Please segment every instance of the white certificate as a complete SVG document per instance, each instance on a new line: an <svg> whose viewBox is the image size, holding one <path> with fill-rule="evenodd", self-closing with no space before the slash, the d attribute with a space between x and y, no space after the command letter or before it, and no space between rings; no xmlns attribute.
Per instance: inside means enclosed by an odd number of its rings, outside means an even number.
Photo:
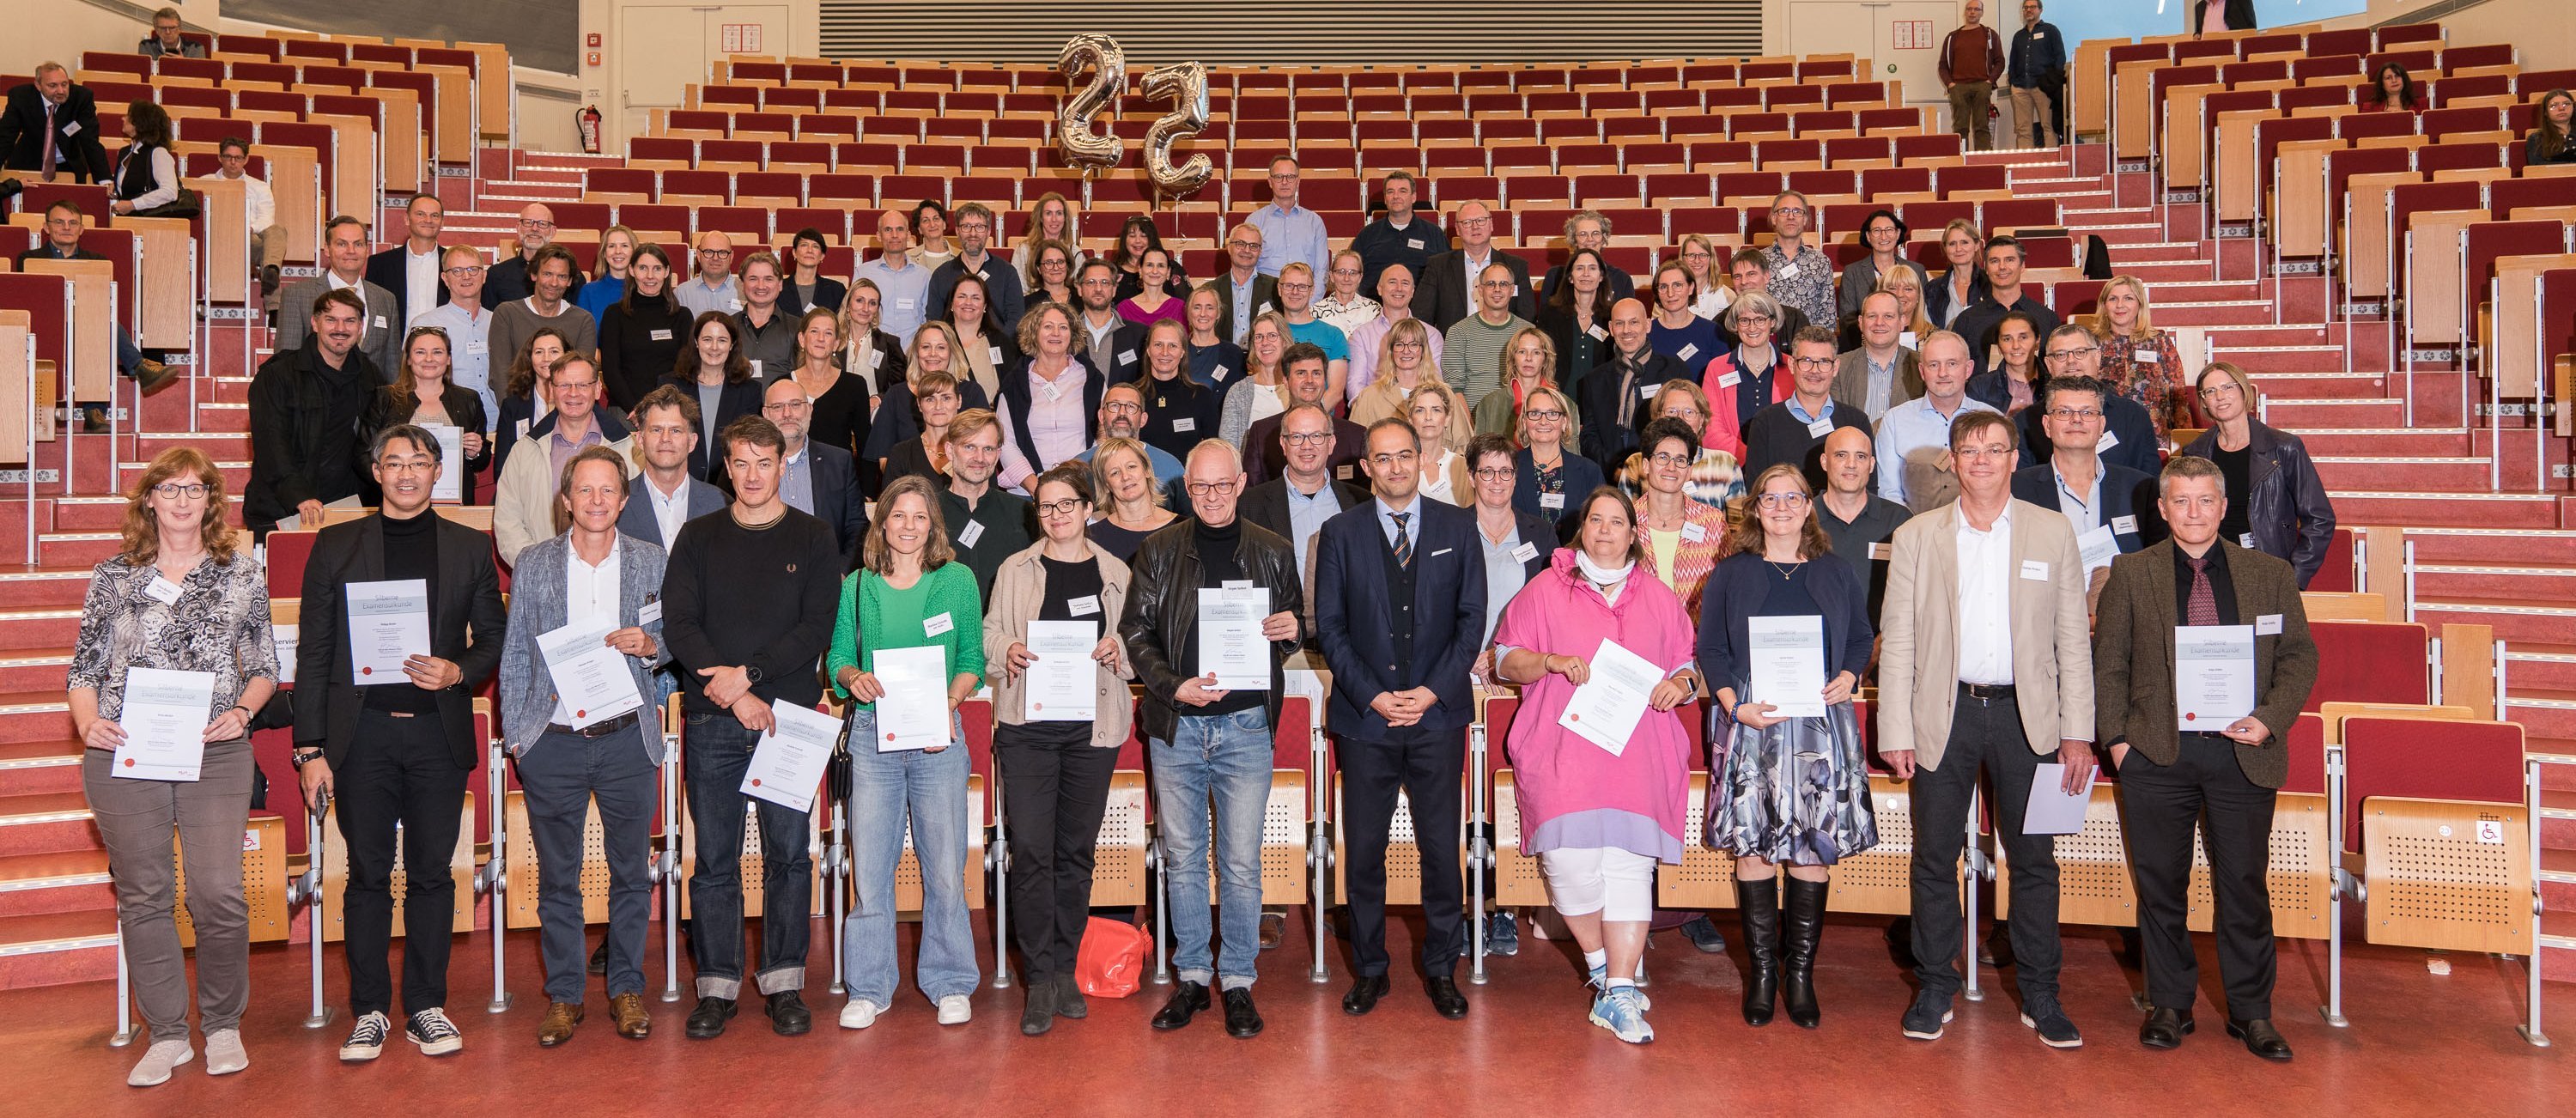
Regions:
<svg viewBox="0 0 2576 1118"><path fill-rule="evenodd" d="M1821 616L1815 615L1749 617L1750 673L1748 701L1770 704L1775 717L1822 718L1827 712L1821 696L1826 685L1824 640Z"/></svg>
<svg viewBox="0 0 2576 1118"><path fill-rule="evenodd" d="M406 658L430 653L426 581L421 579L347 583L344 589L354 685L409 684L404 668Z"/></svg>
<svg viewBox="0 0 2576 1118"><path fill-rule="evenodd" d="M1212 672L1216 678L1212 689L1266 691L1270 684L1269 640L1262 635L1262 622L1269 612L1270 594L1265 588L1200 588L1198 610L1199 662L1203 676Z"/></svg>
<svg viewBox="0 0 2576 1118"><path fill-rule="evenodd" d="M1097 717L1097 665L1090 655L1100 640L1097 621L1030 621L1026 644L1036 659L1027 669L1027 719L1032 722L1047 721L1091 722Z"/></svg>
<svg viewBox="0 0 2576 1118"><path fill-rule="evenodd" d="M625 654L603 643L614 627L602 624L585 627L569 625L536 637L557 694L556 716L576 730L613 719L640 708L644 702L627 666Z"/></svg>
<svg viewBox="0 0 2576 1118"><path fill-rule="evenodd" d="M2120 552L2112 525L2102 525L2082 533L2077 541L2081 558L2087 571L2109 566Z"/></svg>
<svg viewBox="0 0 2576 1118"><path fill-rule="evenodd" d="M433 486L432 501L444 503L458 503L462 501L462 485L465 475L465 457L461 443L462 429L452 425L427 424L421 426L438 441L441 467Z"/></svg>
<svg viewBox="0 0 2576 1118"><path fill-rule="evenodd" d="M2058 762L2043 762L2036 766L2032 780L2023 823L2023 832L2028 835L2052 835L2073 834L2081 831L2086 818L2092 786L2100 777L2100 767L2094 767L2082 791L2070 796L2063 791L2065 766Z"/></svg>
<svg viewBox="0 0 2576 1118"><path fill-rule="evenodd" d="M2255 700L2254 677L2254 627L2249 625L2228 626L2177 626L2175 634L2175 687L2180 730L2216 733L2252 712Z"/></svg>
<svg viewBox="0 0 2576 1118"><path fill-rule="evenodd" d="M1589 680L1575 689L1557 723L1617 756L1621 754L1646 710L1652 691L1665 677L1665 671L1605 637L1589 660Z"/></svg>
<svg viewBox="0 0 2576 1118"><path fill-rule="evenodd" d="M877 751L882 752L928 749L947 745L949 741L948 675L945 644L876 650L873 655L873 673L886 693L874 704Z"/></svg>
<svg viewBox="0 0 2576 1118"><path fill-rule="evenodd" d="M764 799L798 811L809 811L839 734L839 720L810 708L772 700L774 727L759 738L739 790L741 794Z"/></svg>
<svg viewBox="0 0 2576 1118"><path fill-rule="evenodd" d="M131 667L127 670L122 707L118 720L126 738L113 754L114 775L127 778L193 782L199 779L214 684L213 673Z"/></svg>

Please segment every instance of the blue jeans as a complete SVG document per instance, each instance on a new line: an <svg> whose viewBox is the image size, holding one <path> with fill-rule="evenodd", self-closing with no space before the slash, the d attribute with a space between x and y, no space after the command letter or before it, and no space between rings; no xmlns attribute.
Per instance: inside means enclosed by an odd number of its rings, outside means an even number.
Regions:
<svg viewBox="0 0 2576 1118"><path fill-rule="evenodd" d="M579 1005L585 1001L587 953L583 887L584 829L590 803L596 798L603 827L603 853L609 869L606 990L611 997L645 990L642 962L652 906L648 868L653 818L658 806L657 768L630 731L596 739L558 732L546 732L516 763L538 861L541 950L548 1001Z"/></svg>
<svg viewBox="0 0 2576 1118"><path fill-rule="evenodd" d="M738 999L744 963L742 892L740 873L746 799L739 790L758 737L731 714L688 713L682 760L694 828L695 866L689 881L692 953L699 996ZM763 995L802 989L811 931L812 869L808 815L766 800L756 800L764 861L761 965L756 984Z"/></svg>
<svg viewBox="0 0 2576 1118"><path fill-rule="evenodd" d="M960 724L952 718L952 745L940 751L879 752L871 747L875 736L873 711L853 710L851 717L852 790L848 807L857 902L841 932L848 998L888 1009L900 980L896 938L895 877L908 818L923 885L922 936L915 972L915 984L933 1003L945 996L971 994L981 982L964 889L970 762Z"/></svg>
<svg viewBox="0 0 2576 1118"><path fill-rule="evenodd" d="M1165 846L1169 917L1175 944L1174 965L1182 980L1204 984L1219 975L1222 990L1250 988L1256 976L1262 895L1261 872L1262 830L1272 779L1272 736L1265 710L1258 707L1224 715L1180 716L1172 740L1154 739L1149 742L1158 826ZM1214 802L1219 879L1221 955L1211 956L1208 879L1211 796Z"/></svg>

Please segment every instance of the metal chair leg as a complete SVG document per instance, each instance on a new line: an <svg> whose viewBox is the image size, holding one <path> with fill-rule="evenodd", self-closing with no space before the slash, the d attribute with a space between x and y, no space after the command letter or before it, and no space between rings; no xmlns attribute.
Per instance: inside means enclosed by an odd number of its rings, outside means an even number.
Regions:
<svg viewBox="0 0 2576 1118"><path fill-rule="evenodd" d="M1963 891L1963 926L1965 939L1963 952L1964 982L1963 994L1970 1002L1982 1002L1986 996L1980 982L1978 949L1979 943L1979 881L1993 879L1990 867L1981 867L1981 853L1978 843L1977 822L1982 791L1972 785L1970 804L1967 811L1965 854L1970 868Z"/></svg>
<svg viewBox="0 0 2576 1118"><path fill-rule="evenodd" d="M124 1048L135 1039L137 1032L133 1019L130 964L123 937L123 927L120 920L117 932L115 988L116 1000L116 1029L107 1042L111 1048Z"/></svg>
<svg viewBox="0 0 2576 1118"><path fill-rule="evenodd" d="M681 891L685 883L681 880L679 844L681 840L678 794L679 762L679 742L677 733L665 733L665 759L661 766L661 782L663 851L656 867L663 892L665 981L660 1000L668 1003L680 1001L679 970L679 951L681 916Z"/></svg>
<svg viewBox="0 0 2576 1118"><path fill-rule="evenodd" d="M506 912L504 900L507 884L506 813L503 809L503 793L506 782L506 758L500 742L490 744L487 765L489 840L490 858L487 864L482 885L488 896L492 961L493 987L487 1011L492 1014L504 1013L511 1007L512 999L506 985Z"/></svg>

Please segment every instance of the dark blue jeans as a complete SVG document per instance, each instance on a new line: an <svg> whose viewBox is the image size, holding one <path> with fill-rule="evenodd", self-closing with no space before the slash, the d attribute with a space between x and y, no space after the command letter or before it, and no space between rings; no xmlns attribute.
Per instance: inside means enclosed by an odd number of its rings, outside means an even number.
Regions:
<svg viewBox="0 0 2576 1118"><path fill-rule="evenodd" d="M610 996L644 992L642 956L651 915L652 884L648 874L652 821L658 801L655 765L630 731L596 739L565 733L545 733L517 761L539 873L539 915L548 1000L581 1005L586 989L586 927L582 882L585 827L590 801L596 796L603 832L603 849L610 875L605 988Z"/></svg>
<svg viewBox="0 0 2576 1118"><path fill-rule="evenodd" d="M758 737L730 714L704 714L688 713L683 759L689 806L695 829L695 868L690 878L691 942L700 997L738 998L744 967L742 893L740 872L746 801L739 789ZM808 814L757 799L764 867L761 964L756 983L762 994L802 989L811 931L812 881Z"/></svg>

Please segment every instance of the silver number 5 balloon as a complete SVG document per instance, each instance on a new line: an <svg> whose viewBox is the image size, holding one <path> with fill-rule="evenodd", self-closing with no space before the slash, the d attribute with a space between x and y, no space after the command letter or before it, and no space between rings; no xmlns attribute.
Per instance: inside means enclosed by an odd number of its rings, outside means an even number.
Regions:
<svg viewBox="0 0 2576 1118"><path fill-rule="evenodd" d="M1126 74L1122 47L1107 35L1084 34L1071 37L1060 51L1058 67L1071 80L1087 68L1095 69L1094 79L1060 107L1057 132L1060 152L1068 163L1091 174L1118 164L1125 144L1117 135L1094 132L1094 117L1126 88Z"/></svg>
<svg viewBox="0 0 2576 1118"><path fill-rule="evenodd" d="M1143 154L1148 178L1161 195L1176 199L1198 192L1213 172L1209 156L1195 153L1178 166L1171 161L1173 143L1199 134L1208 126L1210 111L1206 69L1196 61L1159 67L1143 75L1140 89L1149 99L1170 101L1175 107L1152 125L1143 142Z"/></svg>

